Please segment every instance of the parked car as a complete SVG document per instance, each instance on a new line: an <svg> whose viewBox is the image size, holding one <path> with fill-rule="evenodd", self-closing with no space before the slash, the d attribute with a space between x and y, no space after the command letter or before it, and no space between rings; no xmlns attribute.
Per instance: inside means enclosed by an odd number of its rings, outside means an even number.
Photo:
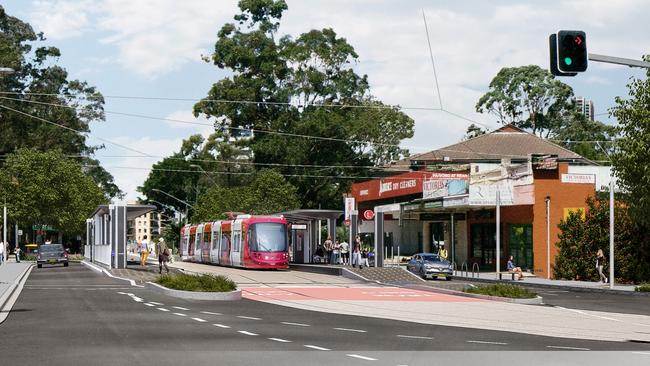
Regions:
<svg viewBox="0 0 650 366"><path fill-rule="evenodd" d="M436 254L430 253L419 253L412 256L411 260L407 264L407 270L425 279L430 278L444 278L447 280L451 280L453 273L452 265L450 262Z"/></svg>
<svg viewBox="0 0 650 366"><path fill-rule="evenodd" d="M43 264L63 264L64 267L67 267L69 263L68 260L68 255L62 244L44 244L39 246L38 250L37 259L37 267L41 269Z"/></svg>

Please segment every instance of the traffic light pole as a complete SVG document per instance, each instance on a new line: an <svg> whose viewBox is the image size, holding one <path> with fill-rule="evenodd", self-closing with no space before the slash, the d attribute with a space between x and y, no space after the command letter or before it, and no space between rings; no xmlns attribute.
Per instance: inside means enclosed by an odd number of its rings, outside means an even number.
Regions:
<svg viewBox="0 0 650 366"><path fill-rule="evenodd" d="M588 59L591 61L606 63L621 65L632 67L645 68L650 69L650 62L636 60L625 58L588 53Z"/></svg>

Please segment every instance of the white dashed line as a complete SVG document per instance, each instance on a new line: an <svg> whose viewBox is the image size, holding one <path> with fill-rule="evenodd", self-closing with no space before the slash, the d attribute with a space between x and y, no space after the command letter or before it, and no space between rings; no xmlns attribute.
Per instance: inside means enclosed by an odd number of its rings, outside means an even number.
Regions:
<svg viewBox="0 0 650 366"><path fill-rule="evenodd" d="M190 318L192 319L199 322L206 322L206 320L199 318L195 317Z"/></svg>
<svg viewBox="0 0 650 366"><path fill-rule="evenodd" d="M262 320L261 318L246 316L237 316L238 318L252 320Z"/></svg>
<svg viewBox="0 0 650 366"><path fill-rule="evenodd" d="M434 337L420 336L402 335L398 335L396 336L402 338L419 339L425 339L432 340L433 338Z"/></svg>
<svg viewBox="0 0 650 366"><path fill-rule="evenodd" d="M334 330L345 331L351 332L366 333L366 331L364 330L355 329L343 328L333 328Z"/></svg>
<svg viewBox="0 0 650 366"><path fill-rule="evenodd" d="M347 354L347 356L364 360L371 361L375 361L378 360L370 357L354 354Z"/></svg>
<svg viewBox="0 0 650 366"><path fill-rule="evenodd" d="M164 304L157 302L152 302L154 301L150 302L151 303L159 306L163 306Z"/></svg>
<svg viewBox="0 0 650 366"><path fill-rule="evenodd" d="M631 352L634 354L649 355L650 355L650 352Z"/></svg>
<svg viewBox="0 0 650 366"><path fill-rule="evenodd" d="M311 325L308 324L297 323L289 322L281 322L281 324L297 326L307 327Z"/></svg>
<svg viewBox="0 0 650 366"><path fill-rule="evenodd" d="M271 340L284 343L289 343L293 341L277 338L269 338L267 339Z"/></svg>
<svg viewBox="0 0 650 366"><path fill-rule="evenodd" d="M183 307L181 307L177 306L173 306L171 307L179 310L187 311L191 310Z"/></svg>
<svg viewBox="0 0 650 366"><path fill-rule="evenodd" d="M175 315L185 317L188 315L181 313L172 313Z"/></svg>
<svg viewBox="0 0 650 366"><path fill-rule="evenodd" d="M165 308L156 308L159 310L164 312L168 312L171 311Z"/></svg>
<svg viewBox="0 0 650 366"><path fill-rule="evenodd" d="M123 295L127 295L127 293L123 292L116 292L119 294Z"/></svg>
<svg viewBox="0 0 650 366"><path fill-rule="evenodd" d="M566 308L558 306L556 308L576 313L583 315L602 319L607 320L618 322L621 322L621 320L616 319L608 317L591 314L584 312L579 310Z"/></svg>
<svg viewBox="0 0 650 366"><path fill-rule="evenodd" d="M576 347L558 346L546 346L547 348L558 349L575 350L582 350L587 351L591 349L587 348Z"/></svg>
<svg viewBox="0 0 650 366"><path fill-rule="evenodd" d="M258 334L246 331L238 331L238 333L239 333L251 336L257 336Z"/></svg>
<svg viewBox="0 0 650 366"><path fill-rule="evenodd" d="M225 325L216 323L211 325L221 328L228 329L232 327Z"/></svg>
<svg viewBox="0 0 650 366"><path fill-rule="evenodd" d="M205 311L201 311L202 314L213 315L224 315L221 313L211 312Z"/></svg>
<svg viewBox="0 0 650 366"><path fill-rule="evenodd" d="M151 307L155 307L157 305L150 303L144 303L144 305Z"/></svg>
<svg viewBox="0 0 650 366"><path fill-rule="evenodd" d="M313 345L304 345L305 347L317 350L324 351L330 351L330 349Z"/></svg>
<svg viewBox="0 0 650 366"><path fill-rule="evenodd" d="M482 341L470 340L465 341L468 343L485 344L502 345L506 345L509 343L500 342Z"/></svg>

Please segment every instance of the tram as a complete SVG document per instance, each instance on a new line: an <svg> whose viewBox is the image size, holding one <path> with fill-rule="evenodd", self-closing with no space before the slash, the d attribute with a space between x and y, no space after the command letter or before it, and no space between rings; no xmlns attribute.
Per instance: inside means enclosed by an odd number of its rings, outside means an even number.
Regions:
<svg viewBox="0 0 650 366"><path fill-rule="evenodd" d="M287 222L282 216L266 216L238 215L233 219L183 226L180 233L181 243L180 247L182 261L216 264L224 266L240 267L258 269L287 269L289 261L287 227Z"/></svg>

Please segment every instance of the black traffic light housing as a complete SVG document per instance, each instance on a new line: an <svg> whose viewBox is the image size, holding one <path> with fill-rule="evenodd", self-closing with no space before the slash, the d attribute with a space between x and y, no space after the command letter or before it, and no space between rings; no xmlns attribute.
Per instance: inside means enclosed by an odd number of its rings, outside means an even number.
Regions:
<svg viewBox="0 0 650 366"><path fill-rule="evenodd" d="M554 34L550 35L549 39L550 59L550 69L552 74L558 76L575 76L578 72L582 72L586 71L588 64L588 56L586 44L586 34L582 31L570 31L562 30Z"/></svg>

